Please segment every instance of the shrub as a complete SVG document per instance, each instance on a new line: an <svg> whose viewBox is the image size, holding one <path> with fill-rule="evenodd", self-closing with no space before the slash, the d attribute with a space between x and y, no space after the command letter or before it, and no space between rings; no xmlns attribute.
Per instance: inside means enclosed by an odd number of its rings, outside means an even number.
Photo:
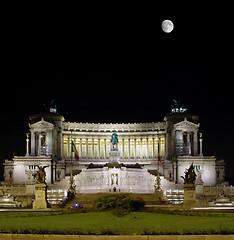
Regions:
<svg viewBox="0 0 234 240"><path fill-rule="evenodd" d="M127 214L128 212L133 211L139 211L144 208L145 204L145 203L143 200L139 199L134 199L130 198L128 194L119 194L117 195L110 195L100 198L95 201L95 205L98 210L102 211L111 210L112 213L118 216L123 216Z"/></svg>
<svg viewBox="0 0 234 240"><path fill-rule="evenodd" d="M129 210L124 209L120 208L113 208L115 209L111 209L111 213L116 216L118 217L122 217L128 214L129 214Z"/></svg>

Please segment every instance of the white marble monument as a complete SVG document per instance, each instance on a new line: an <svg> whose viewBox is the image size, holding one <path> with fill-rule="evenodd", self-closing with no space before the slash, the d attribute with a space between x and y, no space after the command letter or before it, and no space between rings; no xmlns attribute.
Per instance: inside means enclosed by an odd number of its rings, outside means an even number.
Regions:
<svg viewBox="0 0 234 240"><path fill-rule="evenodd" d="M87 190L88 191L113 191L114 187L120 191L136 191L137 186L129 186L143 179L141 184L145 186L141 191L153 191L154 179L158 169L158 160L160 155L161 161L159 165L159 171L162 182L162 190L173 189L183 185L183 181L180 177L189 166L193 162L196 173L200 172L204 187L209 186L221 185L224 183L225 171L225 164L223 160L218 160L213 156L206 156L202 153L206 146L203 146L202 136L199 131L200 125L198 121L199 117L194 114L188 114L185 108L175 101L174 102L171 113L167 114L161 122L131 123L100 123L66 122L63 116L57 113L55 106L51 105L50 111L30 116L30 121L29 128L30 134L26 134L26 139L25 146L26 152L25 156L16 156L4 162L4 179L5 183L15 185L35 184L35 180L34 176L38 169L38 165L43 166L47 166L45 183L51 188L60 188L67 189L67 184L65 184L71 173L71 159L73 156L72 167L72 173L76 180L76 191L84 191L85 181L98 183L97 189ZM79 161L75 160L71 147L73 141L79 155ZM113 129L118 136L118 142L112 142ZM91 175L96 165L96 175ZM106 166L113 163L114 165ZM106 180L102 175L107 177Z"/></svg>
<svg viewBox="0 0 234 240"><path fill-rule="evenodd" d="M94 165L90 165L87 169L83 169L81 173L75 177L76 185L78 187L77 192L82 193L110 193L114 192L135 193L154 193L155 176L149 173L146 169L142 169L139 164L134 164L127 167L122 164L120 160L120 153L118 150L118 137L115 130L111 138L111 149L109 153L109 163L102 167L95 167Z"/></svg>

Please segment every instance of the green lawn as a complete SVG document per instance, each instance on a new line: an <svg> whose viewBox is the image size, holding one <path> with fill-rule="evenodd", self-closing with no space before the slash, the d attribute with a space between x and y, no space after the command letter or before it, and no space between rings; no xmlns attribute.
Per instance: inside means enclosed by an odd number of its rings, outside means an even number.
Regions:
<svg viewBox="0 0 234 240"><path fill-rule="evenodd" d="M134 212L122 217L118 217L109 212L102 212L82 213L70 214L50 213L46 213L4 212L0 212L0 228L1 232L14 232L17 228L19 232L27 232L27 229L36 229L40 233L53 233L57 231L61 234L63 232L67 234L71 231L72 232L79 231L86 234L91 233L102 234L106 232L120 234L129 234L127 233L143 234L144 232L156 234L173 233L181 234L186 233L203 233L207 231L210 233L216 233L221 230L226 232L234 234L234 214L211 216L204 217L200 216L193 216L175 215L154 213L142 212Z"/></svg>

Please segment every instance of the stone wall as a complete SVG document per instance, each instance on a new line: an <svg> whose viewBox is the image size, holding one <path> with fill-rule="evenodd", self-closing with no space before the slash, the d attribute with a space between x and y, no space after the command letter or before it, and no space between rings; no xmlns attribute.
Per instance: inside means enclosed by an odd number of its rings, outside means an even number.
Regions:
<svg viewBox="0 0 234 240"><path fill-rule="evenodd" d="M21 207L24 208L31 208L32 206L32 201L34 198L34 186L32 185L2 185L4 186L0 186L0 199L4 198L4 196L13 196L14 201L19 202L21 203Z"/></svg>

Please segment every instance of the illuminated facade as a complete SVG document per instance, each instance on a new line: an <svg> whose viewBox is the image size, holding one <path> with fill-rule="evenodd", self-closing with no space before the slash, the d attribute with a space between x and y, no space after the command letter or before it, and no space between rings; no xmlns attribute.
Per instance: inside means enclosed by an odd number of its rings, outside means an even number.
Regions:
<svg viewBox="0 0 234 240"><path fill-rule="evenodd" d="M36 114L30 117L30 139L26 138L26 156L16 156L11 160L5 160L4 166L5 182L12 184L23 184L32 183L35 181L33 177L37 170L38 165L48 166L46 169L46 180L49 185L62 183L70 173L71 169L71 157L72 159L72 171L74 176L78 176L78 174L92 164L94 166L102 167L109 162L109 154L111 146L110 140L114 129L118 135L118 149L120 153L120 161L125 166L132 166L138 164L154 176L158 170L163 181L169 184L182 184L183 180L180 176L184 176L184 171L193 163L197 172L205 185L214 185L224 183L224 161L219 161L214 157L202 156L202 138L199 129L198 116L185 113L172 113L166 116L162 122L140 123L87 123L65 122L63 117L55 112L51 111L43 114ZM79 155L79 161L76 161L74 155L71 151L71 144L73 140ZM158 156L160 156L162 161L158 163Z"/></svg>

